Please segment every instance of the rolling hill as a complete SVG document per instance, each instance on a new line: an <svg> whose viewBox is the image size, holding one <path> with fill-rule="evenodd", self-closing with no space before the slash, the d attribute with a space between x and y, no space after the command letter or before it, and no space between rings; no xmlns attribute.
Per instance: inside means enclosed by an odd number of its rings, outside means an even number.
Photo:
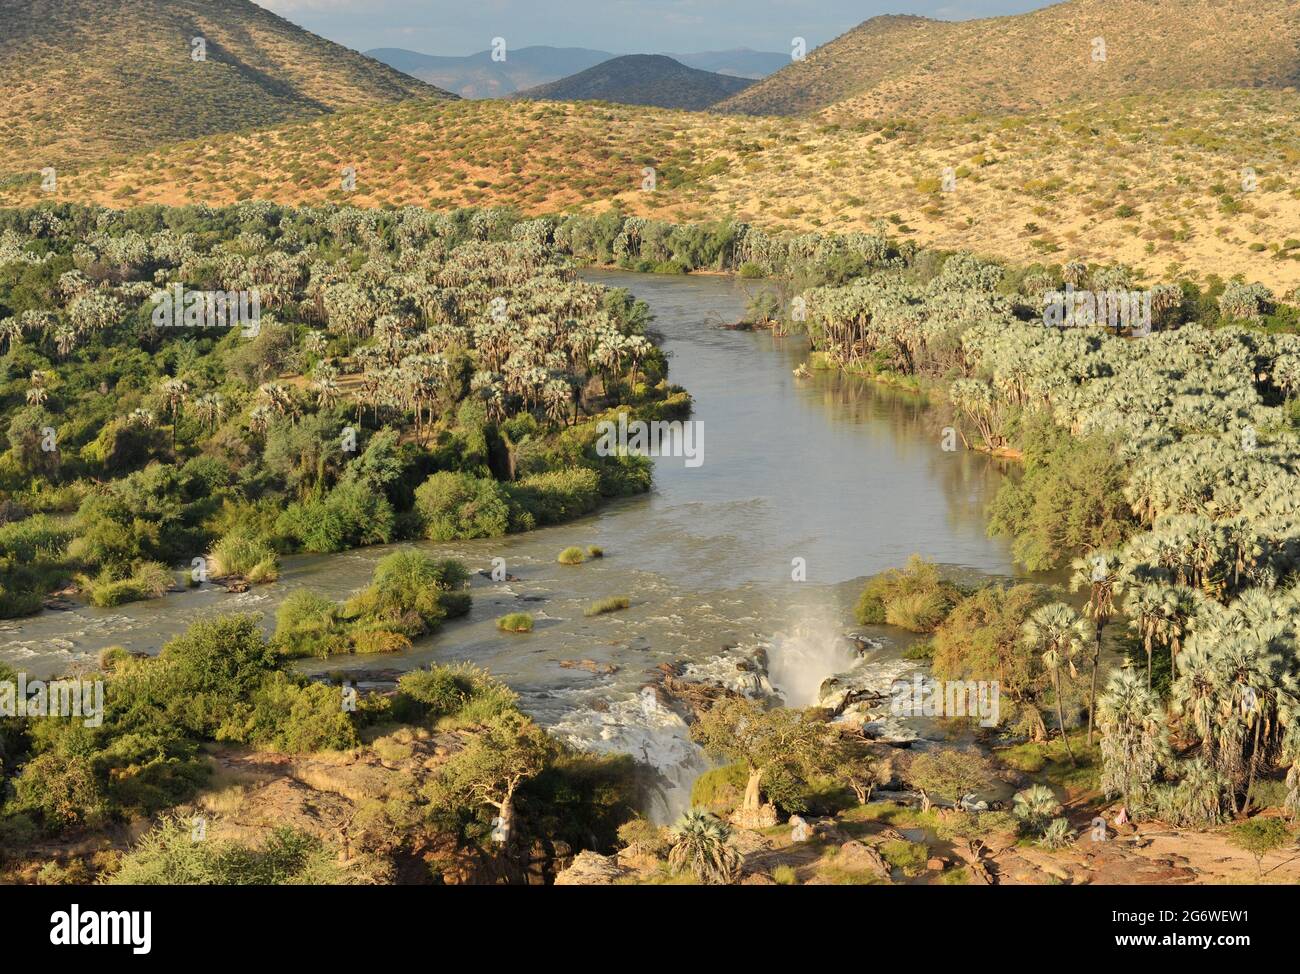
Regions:
<svg viewBox="0 0 1300 974"><path fill-rule="evenodd" d="M447 95L398 71L310 33L246 0L0 0L0 105L0 144L8 170L75 165L107 155L152 147L170 141L268 125L347 108L394 102L409 97ZM193 59L195 36L205 39L205 60Z"/></svg>
<svg viewBox="0 0 1300 974"><path fill-rule="evenodd" d="M665 55L629 55L611 59L570 77L519 92L516 97L537 100L562 101L597 100L624 104L695 110L705 109L753 84L749 80L691 68Z"/></svg>
<svg viewBox="0 0 1300 974"><path fill-rule="evenodd" d="M1025 14L961 22L945 22L910 16L874 17L718 106L719 111L783 115L819 113L834 121L1035 110L1079 99L1100 99L1155 92L1210 88L1283 87L1300 85L1300 0L1071 0Z"/></svg>

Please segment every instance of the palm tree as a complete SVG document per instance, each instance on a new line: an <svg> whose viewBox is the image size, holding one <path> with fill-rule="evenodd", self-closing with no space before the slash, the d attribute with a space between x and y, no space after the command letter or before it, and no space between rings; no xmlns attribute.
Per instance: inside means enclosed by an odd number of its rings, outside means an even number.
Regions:
<svg viewBox="0 0 1300 974"><path fill-rule="evenodd" d="M226 416L226 407L222 396L217 392L203 394L196 398L194 406L196 417L213 431Z"/></svg>
<svg viewBox="0 0 1300 974"><path fill-rule="evenodd" d="M555 424L567 423L568 415L568 408L573 399L573 388L567 377L557 377L548 380L543 390L543 399L548 419Z"/></svg>
<svg viewBox="0 0 1300 974"><path fill-rule="evenodd" d="M1161 599L1157 608L1158 617L1157 630L1160 639L1169 648L1172 674L1176 680L1178 674L1178 657L1190 624L1206 601L1201 593L1184 585L1173 585L1161 587Z"/></svg>
<svg viewBox="0 0 1300 974"><path fill-rule="evenodd" d="M1015 794L1013 801L1013 813L1025 826L1031 832L1041 833L1046 826L1061 809L1061 804L1052 790L1044 785L1036 784Z"/></svg>
<svg viewBox="0 0 1300 974"><path fill-rule="evenodd" d="M1086 587L1090 596L1084 607L1085 615L1094 622L1093 654L1091 660L1091 670L1087 742L1090 748L1093 742L1094 715L1096 710L1098 672L1103 629L1115 612L1115 596L1123 590L1124 582L1120 567L1120 560L1114 552L1098 551L1086 558L1077 558L1072 561L1073 573L1070 583L1071 592Z"/></svg>
<svg viewBox="0 0 1300 974"><path fill-rule="evenodd" d="M274 414L271 408L264 404L259 404L250 410L248 417L249 429L259 434L264 434L270 425Z"/></svg>
<svg viewBox="0 0 1300 974"><path fill-rule="evenodd" d="M326 363L320 363L315 370L315 379L313 384L317 391L317 398L319 406L324 409L328 408L340 399L342 394L337 378L338 372L336 368Z"/></svg>
<svg viewBox="0 0 1300 974"><path fill-rule="evenodd" d="M24 331L20 319L16 317L6 317L0 321L0 342L4 343L11 349L22 341Z"/></svg>
<svg viewBox="0 0 1300 974"><path fill-rule="evenodd" d="M35 369L30 376L30 384L25 395L27 405L43 405L48 397L48 390L46 386L46 373Z"/></svg>
<svg viewBox="0 0 1300 974"><path fill-rule="evenodd" d="M673 842L668 858L669 864L678 871L690 870L701 883L724 885L734 882L740 870L741 858L736 849L730 845L730 827L703 809L693 809L683 814L671 831Z"/></svg>
<svg viewBox="0 0 1300 974"><path fill-rule="evenodd" d="M172 424L171 437L173 454L175 451L176 429L183 406L188 398L189 392L189 385L178 378L170 378L163 381L160 386L160 390L167 403L172 416Z"/></svg>
<svg viewBox="0 0 1300 974"><path fill-rule="evenodd" d="M76 349L78 342L78 334L75 328L69 323L63 322L56 327L54 334L54 340L57 354L61 358L66 358Z"/></svg>
<svg viewBox="0 0 1300 974"><path fill-rule="evenodd" d="M1044 667L1052 677L1058 722L1063 742L1071 764L1075 763L1063 717L1062 688L1060 673L1062 666L1068 666L1072 676L1076 675L1074 659L1087 637L1085 625L1074 610L1066 604L1058 602L1043 606L1033 612L1022 626L1022 640L1034 651L1040 653Z"/></svg>
<svg viewBox="0 0 1300 974"><path fill-rule="evenodd" d="M1152 680L1153 643L1160 629L1161 606L1164 596L1161 586L1154 584L1147 584L1131 590L1125 602L1125 610L1130 617L1129 626L1136 630L1142 640L1147 659L1147 688L1151 688Z"/></svg>
<svg viewBox="0 0 1300 974"><path fill-rule="evenodd" d="M258 396L268 408L282 416L288 416L296 412L296 404L292 394L285 386L275 383L263 383L258 390Z"/></svg>
<svg viewBox="0 0 1300 974"><path fill-rule="evenodd" d="M1106 794L1122 796L1128 802L1138 804L1144 801L1162 764L1169 759L1170 750L1166 738L1165 714L1156 697L1132 670L1120 670L1112 674L1105 693L1100 702L1098 716L1103 736L1101 746L1103 766L1100 786Z"/></svg>

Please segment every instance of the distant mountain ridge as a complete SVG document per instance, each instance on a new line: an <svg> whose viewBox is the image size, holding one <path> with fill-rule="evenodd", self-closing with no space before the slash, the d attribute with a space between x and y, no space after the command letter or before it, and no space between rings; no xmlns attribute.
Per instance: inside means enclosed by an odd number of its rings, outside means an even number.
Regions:
<svg viewBox="0 0 1300 974"><path fill-rule="evenodd" d="M1300 84L1300 0L1070 0L1023 14L956 23L913 16L875 16L728 100L718 110L741 113L783 115L821 113L830 120L1032 111L1076 100L1205 88L1286 87Z"/></svg>
<svg viewBox="0 0 1300 974"><path fill-rule="evenodd" d="M513 97L525 99L564 101L597 100L627 104L691 110L704 110L753 84L751 80L691 68L665 55L627 55L609 60L567 78L520 92Z"/></svg>
<svg viewBox="0 0 1300 974"><path fill-rule="evenodd" d="M153 147L160 143L265 125L356 107L365 107L412 97L450 96L390 67L306 31L247 0L0 0L0 143L9 169L75 165L109 154Z"/></svg>
<svg viewBox="0 0 1300 974"><path fill-rule="evenodd" d="M507 50L505 61L493 61L489 50L462 57L429 55L401 48L378 48L366 51L366 55L421 80L468 98L503 97L531 88L563 79L620 56L607 51L582 48L562 48L547 46L530 46ZM739 78L759 79L789 63L789 55L740 48L732 50L665 55L689 67Z"/></svg>
<svg viewBox="0 0 1300 974"><path fill-rule="evenodd" d="M487 50L463 57L429 55L399 48L382 48L366 51L367 55L414 77L467 98L505 97L523 89L552 81L581 71L614 57L609 52L580 48L561 48L542 46L507 49L505 61L493 61L492 52Z"/></svg>

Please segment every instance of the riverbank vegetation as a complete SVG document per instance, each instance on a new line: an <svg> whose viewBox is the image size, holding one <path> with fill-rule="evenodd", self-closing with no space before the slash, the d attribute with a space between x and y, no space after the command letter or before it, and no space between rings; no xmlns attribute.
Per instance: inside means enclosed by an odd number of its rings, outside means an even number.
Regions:
<svg viewBox="0 0 1300 974"><path fill-rule="evenodd" d="M417 849L437 846L445 868L476 869L499 861L494 851L545 845L594 842L608 850L640 801L638 773L630 758L582 756L552 738L519 711L516 695L485 672L467 664L416 669L404 675L393 693L360 693L350 686L308 681L289 672L253 616L227 616L194 624L156 657L138 658L119 650L104 653L101 670L80 677L104 682L102 721L0 719L0 758L6 787L0 793L0 875L51 882L190 883L393 882L393 870ZM267 779L265 769L303 761L302 776L354 775L344 790L370 796L338 819L338 796L325 790L304 806L311 814L289 814L282 777ZM249 762L263 770L232 785L230 766ZM142 824L151 825L137 841L128 838ZM270 808L274 829L259 828ZM33 861L33 849L57 858ZM271 802L259 814L252 803ZM383 764L395 767L389 782ZM423 882L438 878L426 868ZM15 676L0 667L0 680Z"/></svg>
<svg viewBox="0 0 1300 974"><path fill-rule="evenodd" d="M648 309L625 293L579 282L548 221L521 222L506 211L367 211L333 206L301 210L249 202L224 209L148 207L127 212L70 205L0 212L0 407L8 445L0 460L0 616L35 612L51 592L74 583L97 605L114 605L167 592L182 569L188 581L254 584L276 578L279 557L423 537L439 541L496 536L581 517L607 498L649 489L651 463L644 457L598 454L596 421L613 408L647 419L681 418L690 411L689 396L667 383L665 358L644 334ZM245 318L205 316L204 294L230 295ZM159 314L176 292L184 296L170 317Z"/></svg>
<svg viewBox="0 0 1300 974"><path fill-rule="evenodd" d="M1069 749L1068 727L1083 713L1087 739L1103 735L1106 791L1125 800L1131 812L1208 825L1252 808L1255 781L1287 776L1286 809L1300 809L1300 568L1293 556L1300 532L1294 501L1300 464L1300 431L1294 409L1295 311L1258 286L1228 281L1215 297L1186 282L1152 286L1153 334L1111 334L1104 328L1045 326L1043 294L1070 284L1104 290L1138 286L1129 270L1072 264L1020 272L957 254L894 270L883 268L843 285L806 290L809 334L829 359L845 369L921 376L946 400L955 427L967 444L995 453L1014 450L1025 457L1023 476L1007 480L991 509L990 530L1009 538L1015 558L1031 570L1072 566L1073 588L1088 593L1083 612L1017 587L945 604L931 581L918 596L903 587L918 575L916 567L871 581L859 605L861 619L941 633L934 641L936 676L1000 681L1012 705L1006 717L1041 739L1049 723ZM1102 633L1121 611L1132 636L1119 644L1137 672L1101 674ZM891 603L897 618L882 618Z"/></svg>

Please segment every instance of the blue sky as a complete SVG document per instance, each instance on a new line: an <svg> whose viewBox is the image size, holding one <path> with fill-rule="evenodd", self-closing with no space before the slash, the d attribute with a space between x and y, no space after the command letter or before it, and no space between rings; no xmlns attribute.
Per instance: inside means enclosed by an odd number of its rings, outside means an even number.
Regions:
<svg viewBox="0 0 1300 974"><path fill-rule="evenodd" d="M254 0L262 6L326 38L359 50L377 47L403 47L431 54L464 55L489 48L492 37L503 36L510 47L545 45L594 48L615 53L693 52L741 47L780 52L789 51L791 38L802 35L811 49L873 16L886 13L909 13L950 20L1018 13L1049 5L1047 0L762 0L462 0Z"/></svg>

